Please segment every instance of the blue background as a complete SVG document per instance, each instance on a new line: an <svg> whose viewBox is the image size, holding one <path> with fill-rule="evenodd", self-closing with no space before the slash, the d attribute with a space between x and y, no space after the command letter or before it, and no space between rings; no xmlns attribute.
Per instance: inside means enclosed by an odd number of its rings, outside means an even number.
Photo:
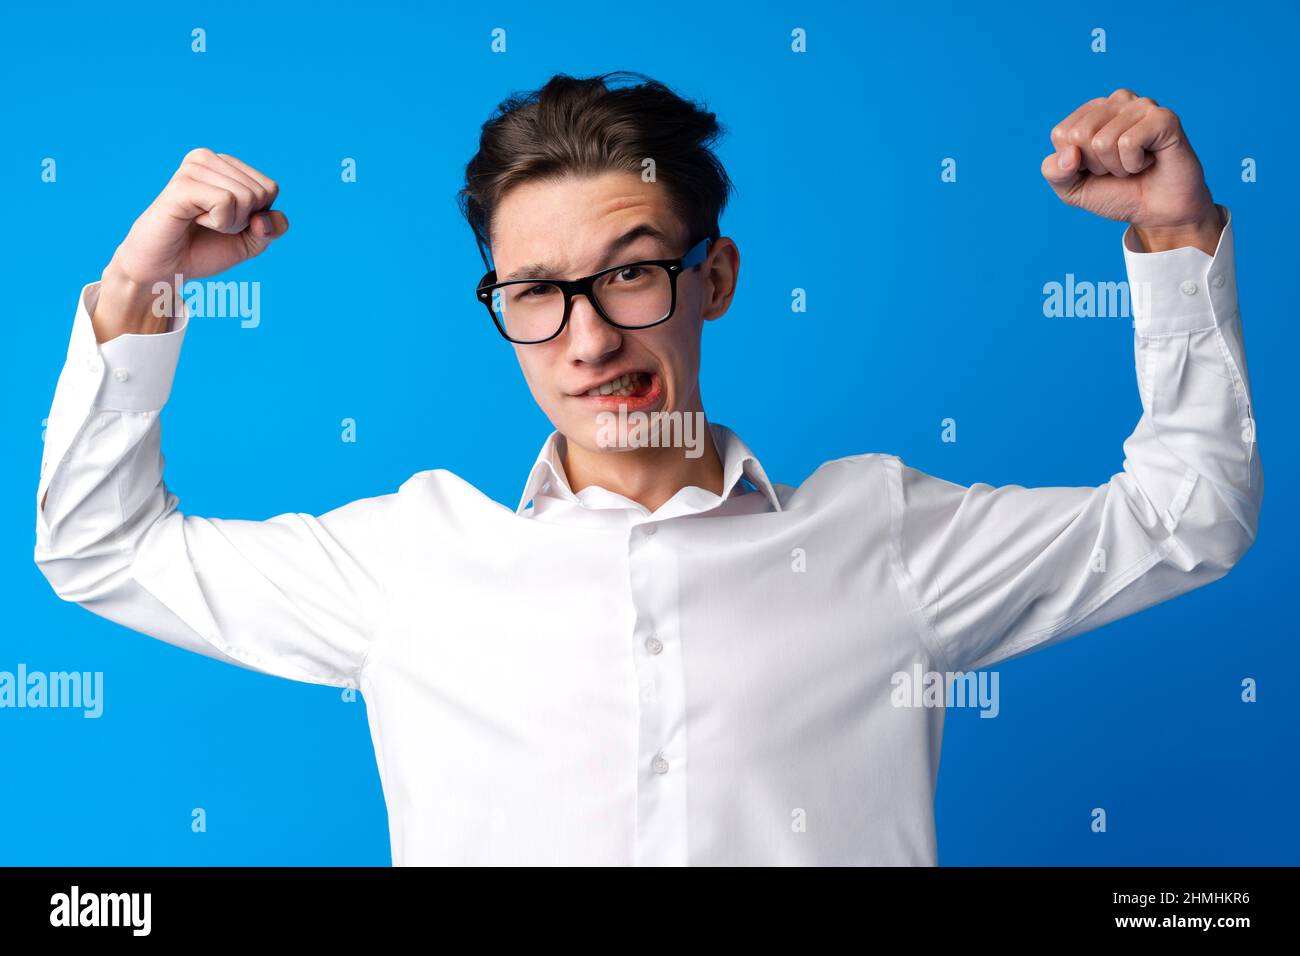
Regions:
<svg viewBox="0 0 1300 956"><path fill-rule="evenodd" d="M81 286L97 277L124 233L192 146L233 153L278 179L292 232L265 255L228 275L262 283L261 327L210 319L191 328L163 426L168 482L190 514L248 518L326 510L355 498L390 492L415 471L446 466L511 507L549 426L532 402L511 353L469 294L483 267L453 198L485 117L509 91L539 87L553 72L642 71L710 105L730 131L719 152L739 190L722 226L742 249L741 285L730 314L706 330L704 392L711 417L738 430L777 480L796 485L825 459L877 450L959 483L1089 486L1109 479L1140 412L1128 319L1044 319L1042 285L1071 273L1093 281L1124 279L1119 226L1062 206L1038 175L1050 127L1085 100L1125 85L1176 109L1203 161L1215 198L1234 212L1244 330L1268 490L1259 542L1224 581L1001 669L1001 717L950 710L936 803L942 864L1300 864L1295 733L1295 566L1283 544L1295 536L1297 450L1288 436L1295 382L1295 7L1258 3L1241 15L1216 3L993 5L772 3L649 6L576 3L290 5L225 2L7 8L0 39L7 372L0 380L12 424L0 489L6 619L0 669L104 671L107 712L0 710L0 864L388 864L386 815L361 701L227 666L140 636L57 600L31 560L41 436ZM1108 833L1089 832L1091 808L1108 810ZM341 158L357 159L358 183L340 183ZM808 53L790 52L791 28L808 30ZM790 312L792 288L808 289L808 313ZM339 441L342 418L358 420L358 443ZM1242 678L1258 680L1259 702L1240 702ZM40 182L42 158L58 160L58 183ZM1108 52L1090 53L1092 28L1108 30ZM194 26L207 29L208 53L189 51ZM207 833L190 832L191 808L207 809ZM958 160L958 182L940 182L942 158ZM959 441L940 442L940 421L956 418ZM507 53L490 52L492 28L507 29ZM1240 162L1255 157L1260 181L1242 183Z"/></svg>

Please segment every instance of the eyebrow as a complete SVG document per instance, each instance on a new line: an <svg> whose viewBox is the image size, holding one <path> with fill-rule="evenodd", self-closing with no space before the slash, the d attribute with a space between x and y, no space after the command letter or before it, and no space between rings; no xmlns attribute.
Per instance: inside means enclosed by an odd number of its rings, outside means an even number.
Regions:
<svg viewBox="0 0 1300 956"><path fill-rule="evenodd" d="M660 230L647 222L634 227L609 243L604 251L601 261L607 263L628 246L640 239L648 237L655 239L663 246L668 246L670 239ZM499 281L509 281L517 279L529 279L552 278L561 270L546 262L535 262L515 270Z"/></svg>

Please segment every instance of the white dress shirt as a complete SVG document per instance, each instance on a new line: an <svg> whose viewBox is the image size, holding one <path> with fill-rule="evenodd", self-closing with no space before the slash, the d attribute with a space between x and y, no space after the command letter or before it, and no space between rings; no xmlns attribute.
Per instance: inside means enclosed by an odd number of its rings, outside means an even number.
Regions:
<svg viewBox="0 0 1300 956"><path fill-rule="evenodd" d="M418 472L392 493L351 502L319 516L291 512L258 522L185 515L164 480L158 415L168 397L187 322L164 334L124 335L97 346L90 320L99 287L83 289L49 420L37 502L36 561L59 596L139 632L221 660L294 680L361 689L387 805L394 864L936 864L933 804L944 719L943 707L897 707L894 674L971 672L1079 634L1222 577L1254 541L1262 492L1228 221L1214 257L1192 248L1145 254L1122 242L1131 285L1151 288L1134 323L1137 378L1144 412L1125 444L1123 469L1099 487L961 486L914 470L891 454L859 454L824 463L797 488L770 482L754 453L726 427L710 426L724 464L723 495L687 486L655 512L602 488L569 489L555 433L545 444L512 511L444 469Z"/></svg>

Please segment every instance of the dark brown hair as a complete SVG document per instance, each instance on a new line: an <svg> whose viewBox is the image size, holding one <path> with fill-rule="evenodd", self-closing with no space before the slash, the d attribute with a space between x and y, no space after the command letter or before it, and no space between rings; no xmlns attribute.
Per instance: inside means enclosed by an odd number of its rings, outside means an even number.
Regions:
<svg viewBox="0 0 1300 956"><path fill-rule="evenodd" d="M712 147L726 130L706 107L683 98L661 83L634 71L615 71L584 79L557 73L538 90L509 95L482 126L478 151L466 166L465 184L456 196L487 264L492 218L502 196L524 181L624 171L642 174L644 159L654 160L655 180L666 187L671 206L693 240L719 237L718 220L734 187ZM609 81L638 80L633 86L610 87Z"/></svg>

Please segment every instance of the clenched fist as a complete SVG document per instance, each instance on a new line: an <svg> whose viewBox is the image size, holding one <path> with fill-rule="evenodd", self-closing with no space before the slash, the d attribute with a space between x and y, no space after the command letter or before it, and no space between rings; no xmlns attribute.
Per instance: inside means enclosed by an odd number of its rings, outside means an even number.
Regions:
<svg viewBox="0 0 1300 956"><path fill-rule="evenodd" d="M218 274L260 253L289 228L284 213L271 210L279 189L273 180L234 157L203 148L189 152L165 188L137 220L105 269L93 322L98 341L103 342L123 333L165 332L168 318L155 315L153 285L159 282L171 284L178 273L186 281Z"/></svg>
<svg viewBox="0 0 1300 956"><path fill-rule="evenodd" d="M1188 141L1177 116L1169 109L1123 88L1110 95L1087 101L1058 124L1049 134L1055 150L1042 161L1041 173L1064 202L1104 217L1131 223L1148 252L1193 245L1213 255L1222 227L1221 217L1206 185L1201 165Z"/></svg>

